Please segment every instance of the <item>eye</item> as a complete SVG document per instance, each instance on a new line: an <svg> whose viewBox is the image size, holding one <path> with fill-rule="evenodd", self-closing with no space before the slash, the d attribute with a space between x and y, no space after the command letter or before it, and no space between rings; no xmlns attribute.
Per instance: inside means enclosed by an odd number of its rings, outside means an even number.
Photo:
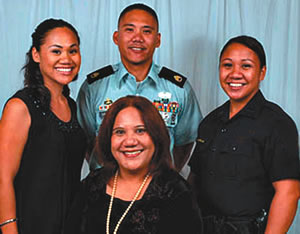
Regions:
<svg viewBox="0 0 300 234"><path fill-rule="evenodd" d="M222 67L228 68L231 68L233 66L232 63L224 63L223 62Z"/></svg>
<svg viewBox="0 0 300 234"><path fill-rule="evenodd" d="M143 134L147 132L146 128L142 127L141 128L137 128L136 131L137 134Z"/></svg>
<svg viewBox="0 0 300 234"><path fill-rule="evenodd" d="M245 69L251 68L253 66L250 64L242 64L242 67Z"/></svg>
<svg viewBox="0 0 300 234"><path fill-rule="evenodd" d="M78 49L72 49L71 51L70 49L70 54L74 54L78 53Z"/></svg>
<svg viewBox="0 0 300 234"><path fill-rule="evenodd" d="M142 31L146 34L151 34L152 32L152 30L148 29Z"/></svg>
<svg viewBox="0 0 300 234"><path fill-rule="evenodd" d="M130 27L126 27L128 28L125 28L125 32L133 32L134 30L134 29Z"/></svg>
<svg viewBox="0 0 300 234"><path fill-rule="evenodd" d="M53 49L55 50L51 50L52 53L57 55L61 54L61 51L57 49Z"/></svg>
<svg viewBox="0 0 300 234"><path fill-rule="evenodd" d="M121 136L125 134L125 130L121 129L116 129L114 130L113 131L113 135Z"/></svg>

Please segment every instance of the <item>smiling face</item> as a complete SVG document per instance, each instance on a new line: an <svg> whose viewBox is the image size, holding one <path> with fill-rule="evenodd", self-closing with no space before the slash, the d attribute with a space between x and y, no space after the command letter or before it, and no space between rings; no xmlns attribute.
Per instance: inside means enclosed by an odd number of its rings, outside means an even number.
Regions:
<svg viewBox="0 0 300 234"><path fill-rule="evenodd" d="M154 17L149 13L143 10L136 9L126 13L120 20L118 28L118 31L114 32L113 39L114 43L118 45L122 62L127 69L133 66L140 66L138 65L150 66L152 62L153 55L156 48L160 46L160 33L158 33L158 25Z"/></svg>
<svg viewBox="0 0 300 234"><path fill-rule="evenodd" d="M113 127L111 139L111 150L112 154L118 163L121 172L126 171L130 173L135 172L142 172L147 173L149 169L150 162L153 156L155 149L154 143L149 135L142 119L140 113L136 108L132 107L126 107L117 114Z"/></svg>
<svg viewBox="0 0 300 234"><path fill-rule="evenodd" d="M69 28L65 27L58 27L48 32L44 40L44 43L40 46L40 50L38 52L34 46L32 50L32 54L33 60L37 63L39 63L39 67L44 80L44 85L49 88L55 85L63 86L71 82L78 73L80 68L81 62L81 57L80 53L79 44L76 36Z"/></svg>
<svg viewBox="0 0 300 234"><path fill-rule="evenodd" d="M233 43L226 48L220 59L219 74L220 83L223 89L229 97L232 105L236 104L241 106L245 106L251 99L256 93L259 89L259 83L264 79L266 71L266 67L260 68L260 61L256 53L247 47L241 44L237 43Z"/></svg>

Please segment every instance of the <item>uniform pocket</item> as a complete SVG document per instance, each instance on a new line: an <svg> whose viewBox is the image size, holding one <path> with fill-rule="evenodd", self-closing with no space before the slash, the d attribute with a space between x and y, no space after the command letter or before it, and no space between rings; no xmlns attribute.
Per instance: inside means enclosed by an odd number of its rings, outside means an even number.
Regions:
<svg viewBox="0 0 300 234"><path fill-rule="evenodd" d="M222 148L216 159L216 163L217 171L219 171L220 175L227 179L234 180L243 179L252 175L257 169L258 164L257 160L253 154L253 146L250 144L244 144L238 145L232 144L228 144Z"/></svg>

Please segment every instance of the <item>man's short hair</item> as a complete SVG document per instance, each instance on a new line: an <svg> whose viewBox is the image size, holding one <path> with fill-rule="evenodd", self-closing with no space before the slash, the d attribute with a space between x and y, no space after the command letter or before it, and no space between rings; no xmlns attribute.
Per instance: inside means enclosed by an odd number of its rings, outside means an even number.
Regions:
<svg viewBox="0 0 300 234"><path fill-rule="evenodd" d="M150 7L144 4L140 3L136 3L131 5L130 5L125 8L120 14L118 21L118 28L120 23L120 22L122 18L126 13L131 11L134 10L142 10L147 12L152 15L157 23L157 30L159 27L158 17L155 11Z"/></svg>

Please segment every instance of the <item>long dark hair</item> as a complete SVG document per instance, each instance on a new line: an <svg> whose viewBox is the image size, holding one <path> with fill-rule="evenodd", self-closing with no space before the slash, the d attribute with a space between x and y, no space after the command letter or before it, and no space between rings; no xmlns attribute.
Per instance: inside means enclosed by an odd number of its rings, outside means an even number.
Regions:
<svg viewBox="0 0 300 234"><path fill-rule="evenodd" d="M49 90L44 85L43 77L39 68L39 64L34 61L32 55L32 50L34 47L38 51L40 51L40 48L43 44L48 33L52 30L59 27L66 27L72 31L75 35L78 41L78 44L80 44L80 39L77 30L69 23L61 19L54 19L50 18L50 19L45 20L38 25L35 30L31 35L32 39L32 44L29 50L26 54L26 62L22 69L24 72L24 86L32 89L35 95L40 99L41 103L44 107L48 108L50 104L50 98L51 98ZM67 97L69 96L70 92L68 85L63 86L63 95ZM75 81L77 78L77 74L74 79Z"/></svg>
<svg viewBox="0 0 300 234"><path fill-rule="evenodd" d="M119 99L111 105L103 120L98 133L96 146L97 148L99 163L104 167L105 173L105 179L108 180L115 172L118 168L118 164L111 152L111 138L114 124L116 117L120 111L128 107L135 107L140 113L145 126L155 146L155 150L149 166L149 172L153 175L160 174L164 169L173 168L170 150L170 139L168 131L162 117L152 103L146 98L139 96L127 96Z"/></svg>

